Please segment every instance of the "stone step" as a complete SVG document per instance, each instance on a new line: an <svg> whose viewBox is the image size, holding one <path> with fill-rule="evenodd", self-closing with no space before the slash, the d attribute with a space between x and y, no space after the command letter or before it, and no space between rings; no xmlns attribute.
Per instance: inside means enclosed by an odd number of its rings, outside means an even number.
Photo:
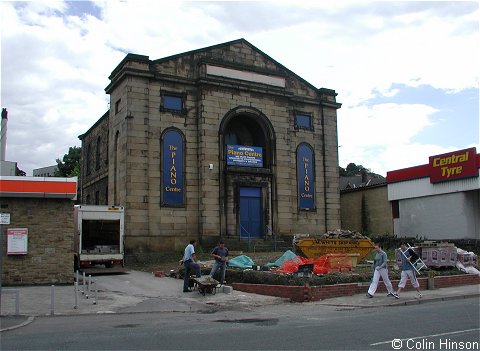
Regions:
<svg viewBox="0 0 480 351"><path fill-rule="evenodd" d="M281 251L285 251L292 248L291 241L286 241L282 239L278 239L275 246L273 239L251 239L249 244L248 239L243 239L233 238L229 239L227 238L223 238L225 245L230 251L257 252ZM274 249L276 245L276 250Z"/></svg>

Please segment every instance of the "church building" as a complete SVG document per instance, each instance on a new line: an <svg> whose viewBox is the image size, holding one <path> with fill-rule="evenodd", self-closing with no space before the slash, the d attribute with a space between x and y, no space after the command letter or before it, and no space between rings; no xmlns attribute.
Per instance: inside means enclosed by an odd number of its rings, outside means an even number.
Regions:
<svg viewBox="0 0 480 351"><path fill-rule="evenodd" d="M337 111L342 105L336 101L336 91L324 88L317 88L276 61L244 39L233 41L159 59L151 60L148 56L128 54L110 74L110 84L104 89L110 96L110 108L90 129L80 136L82 148L81 200L83 204L116 205L125 207L125 245L127 252L152 252L183 248L189 239L199 239L202 244L212 245L220 238L270 240L274 236L288 237L298 233L317 234L340 227L340 210L337 132Z"/></svg>

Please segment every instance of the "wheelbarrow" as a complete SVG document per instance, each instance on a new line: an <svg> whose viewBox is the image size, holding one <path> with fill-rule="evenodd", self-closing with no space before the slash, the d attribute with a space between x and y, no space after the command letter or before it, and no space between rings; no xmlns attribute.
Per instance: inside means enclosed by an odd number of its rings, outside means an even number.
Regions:
<svg viewBox="0 0 480 351"><path fill-rule="evenodd" d="M199 278L195 277L190 278L194 283L196 285L199 292L201 294L204 296L208 293L213 295L216 294L216 290L219 283L218 281L211 277L207 275L208 276L203 276Z"/></svg>

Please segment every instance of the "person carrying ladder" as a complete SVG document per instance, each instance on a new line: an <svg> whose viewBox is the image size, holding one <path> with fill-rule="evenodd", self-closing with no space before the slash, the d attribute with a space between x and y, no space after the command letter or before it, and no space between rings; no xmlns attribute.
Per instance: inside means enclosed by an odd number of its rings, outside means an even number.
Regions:
<svg viewBox="0 0 480 351"><path fill-rule="evenodd" d="M410 279L412 286L416 289L417 293L417 298L421 298L422 295L419 289L419 283L416 277L415 268L413 264L412 259L414 259L416 255L412 248L407 248L403 242L400 247L400 251L402 265L401 270L401 278L396 292L394 293L398 296L403 288L405 288L407 280Z"/></svg>

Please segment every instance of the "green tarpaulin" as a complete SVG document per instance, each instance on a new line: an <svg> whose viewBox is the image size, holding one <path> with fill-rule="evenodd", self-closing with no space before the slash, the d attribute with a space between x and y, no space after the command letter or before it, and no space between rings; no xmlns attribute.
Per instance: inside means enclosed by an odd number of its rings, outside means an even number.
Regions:
<svg viewBox="0 0 480 351"><path fill-rule="evenodd" d="M240 255L242 256L238 256L231 259L229 259L229 267L233 268L250 269L251 269L254 264L253 260L249 257L245 255Z"/></svg>
<svg viewBox="0 0 480 351"><path fill-rule="evenodd" d="M264 266L269 268L274 267L280 267L284 262L289 260L295 258L297 255L290 250L286 250L283 255L274 262L272 263L268 263Z"/></svg>

